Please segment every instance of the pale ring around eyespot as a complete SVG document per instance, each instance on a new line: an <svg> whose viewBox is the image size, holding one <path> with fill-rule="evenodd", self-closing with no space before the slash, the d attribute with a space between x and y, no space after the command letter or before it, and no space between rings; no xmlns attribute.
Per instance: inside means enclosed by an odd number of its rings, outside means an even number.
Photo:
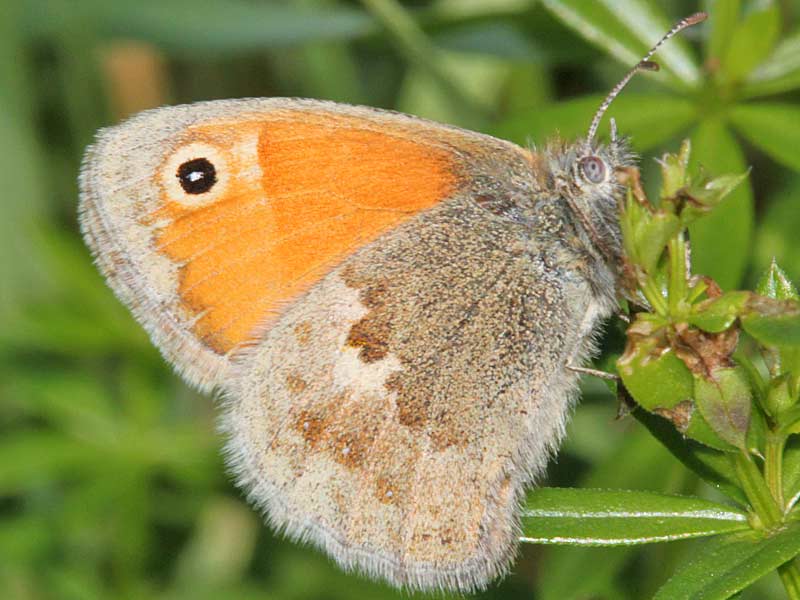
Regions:
<svg viewBox="0 0 800 600"><path fill-rule="evenodd" d="M167 199L190 208L205 206L214 202L223 195L228 184L230 177L227 156L218 148L208 143L194 142L177 148L165 161L161 169L161 182ZM207 192L199 193L189 193L185 191L178 176L181 165L195 159L205 159L213 165L215 171L216 181Z"/></svg>

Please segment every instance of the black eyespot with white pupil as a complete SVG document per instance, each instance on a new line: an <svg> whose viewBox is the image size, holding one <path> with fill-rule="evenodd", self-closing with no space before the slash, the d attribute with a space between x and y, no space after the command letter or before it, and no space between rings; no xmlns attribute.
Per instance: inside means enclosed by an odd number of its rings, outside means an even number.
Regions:
<svg viewBox="0 0 800 600"><path fill-rule="evenodd" d="M217 181L216 170L213 164L207 158L195 158L181 164L178 169L176 175L183 190L188 194L202 194L210 191Z"/></svg>
<svg viewBox="0 0 800 600"><path fill-rule="evenodd" d="M605 180L606 174L606 166L601 158L594 156L589 156L581 159L580 166L582 173L589 182L597 184L601 183Z"/></svg>

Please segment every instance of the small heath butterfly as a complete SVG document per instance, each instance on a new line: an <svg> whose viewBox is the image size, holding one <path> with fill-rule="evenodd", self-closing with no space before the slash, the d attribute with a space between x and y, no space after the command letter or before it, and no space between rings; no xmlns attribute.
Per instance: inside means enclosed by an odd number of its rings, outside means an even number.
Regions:
<svg viewBox="0 0 800 600"><path fill-rule="evenodd" d="M542 471L561 438L576 389L576 368L593 353L596 326L615 310L622 249L617 210L624 189L616 175L635 164L626 142L613 131L609 144L595 142L597 127L609 103L636 71L657 66L647 60L666 38L705 17L701 12L678 23L612 92L597 112L585 140L530 149L484 135L388 111L310 100L274 98L218 101L155 109L101 132L85 157L81 175L80 219L84 238L112 289L145 328L165 357L192 386L219 392L227 461L239 484L276 530L321 547L342 566L412 589L474 590L507 570L517 548L519 515L525 489Z"/></svg>

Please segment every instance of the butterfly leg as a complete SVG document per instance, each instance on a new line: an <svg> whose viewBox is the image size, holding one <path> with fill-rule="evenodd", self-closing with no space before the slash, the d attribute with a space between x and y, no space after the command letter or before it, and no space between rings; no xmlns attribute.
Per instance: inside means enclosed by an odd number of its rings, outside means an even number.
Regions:
<svg viewBox="0 0 800 600"><path fill-rule="evenodd" d="M619 377L615 374L607 372L600 370L582 367L569 364L565 367L572 371L580 374L584 374L597 377L606 380L619 381Z"/></svg>

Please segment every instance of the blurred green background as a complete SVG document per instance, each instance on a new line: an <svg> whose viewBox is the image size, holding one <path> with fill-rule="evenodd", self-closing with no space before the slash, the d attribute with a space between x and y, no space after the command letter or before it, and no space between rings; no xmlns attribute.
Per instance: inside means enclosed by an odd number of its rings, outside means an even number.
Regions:
<svg viewBox="0 0 800 600"><path fill-rule="evenodd" d="M693 230L696 270L714 276L727 288L750 284L774 255L795 281L800 281L800 5L798 1L420 0L414 2L309 0L270 2L266 0L0 0L0 199L4 212L0 225L0 593L3 598L246 598L261 599L398 598L404 595L356 576L344 575L318 552L277 539L243 500L223 470L212 400L190 391L170 370L94 269L76 225L77 175L82 154L97 130L139 110L164 104L243 96L304 96L391 108L495 134L520 142L540 143L559 131L567 138L583 134L601 97L675 20L704 7L712 19L670 43L658 56L663 72L637 78L612 109L621 131L632 135L648 182L653 180L656 157L691 135L696 161L715 173L752 168L750 183L731 197L719 215ZM714 495L631 420L615 421L616 402L600 383L587 381L563 450L550 469L546 484L641 489ZM523 547L513 573L479 596L487 598L645 598L665 580L678 560L695 547L689 542L632 549ZM782 598L777 580L769 578L744 594L746 598ZM620 348L621 332L612 324L601 365Z"/></svg>

